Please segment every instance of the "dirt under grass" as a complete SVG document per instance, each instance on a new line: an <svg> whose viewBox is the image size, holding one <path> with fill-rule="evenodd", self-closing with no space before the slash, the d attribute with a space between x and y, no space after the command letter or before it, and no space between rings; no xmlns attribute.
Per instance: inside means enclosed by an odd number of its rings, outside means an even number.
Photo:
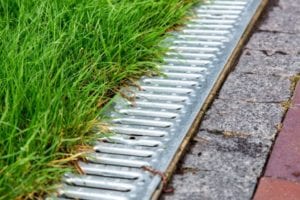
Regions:
<svg viewBox="0 0 300 200"><path fill-rule="evenodd" d="M183 17L186 11L197 0L0 0L0 199L6 199L37 198L36 194L42 194L49 191L53 183L59 180L62 173L70 169L65 167L65 163L62 159L74 154L76 146L88 141L88 130L92 126L100 110L99 106L113 94L124 80L138 77L150 70L153 70L163 51L158 45L164 37L166 31L178 23Z"/></svg>

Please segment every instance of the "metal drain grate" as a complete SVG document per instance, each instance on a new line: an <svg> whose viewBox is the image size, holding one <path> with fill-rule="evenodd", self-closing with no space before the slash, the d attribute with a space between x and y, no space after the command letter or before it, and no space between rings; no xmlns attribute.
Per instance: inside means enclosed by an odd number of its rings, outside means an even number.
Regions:
<svg viewBox="0 0 300 200"><path fill-rule="evenodd" d="M87 163L80 162L79 166L86 175L66 174L63 180L64 184L59 190L57 199L120 200L135 200L150 199L161 182L161 177L141 169L145 165L162 172L166 171L189 129L210 92L233 51L243 34L248 24L263 0L214 0L195 9L195 15L185 27L180 31L173 33L172 44L164 60L165 62L161 69L168 77L160 77L144 78L140 80L141 90L135 89L136 101L130 102L120 97L116 98L108 115L112 118L110 129L117 134L102 141L97 141L94 147L94 153L88 154Z"/></svg>

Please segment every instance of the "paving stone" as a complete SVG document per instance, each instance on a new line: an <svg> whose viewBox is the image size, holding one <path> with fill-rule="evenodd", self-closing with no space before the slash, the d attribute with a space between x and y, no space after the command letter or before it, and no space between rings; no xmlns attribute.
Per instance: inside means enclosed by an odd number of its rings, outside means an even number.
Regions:
<svg viewBox="0 0 300 200"><path fill-rule="evenodd" d="M263 50L268 51L269 54L276 53L288 54L295 55L299 55L300 51L300 34L295 34L277 33L275 34L271 32L258 32L254 33L246 46L246 48L258 50Z"/></svg>
<svg viewBox="0 0 300 200"><path fill-rule="evenodd" d="M299 200L300 198L300 184L284 180L268 178L266 178L265 177L260 180L258 188L254 197L253 200Z"/></svg>
<svg viewBox="0 0 300 200"><path fill-rule="evenodd" d="M293 106L289 109L285 118L283 122L283 127L277 138L266 169L265 176L277 177L286 179L300 182L300 153L299 155L300 149L300 106L297 105L298 101L300 102L300 87L299 84L296 88L295 94L293 100Z"/></svg>
<svg viewBox="0 0 300 200"><path fill-rule="evenodd" d="M279 0L278 3L277 3L280 8L284 10L289 10L291 12L292 9L294 12L298 12L296 11L300 12L300 1L298 0Z"/></svg>
<svg viewBox="0 0 300 200"><path fill-rule="evenodd" d="M235 71L241 73L252 73L266 75L292 76L298 73L300 73L300 56L281 55L276 53L272 55L267 55L264 52L255 50L245 49L236 67L235 66Z"/></svg>
<svg viewBox="0 0 300 200"><path fill-rule="evenodd" d="M176 189L173 195L163 195L162 200L218 200L246 200L251 198L254 189L256 184L256 180L251 182L245 182L245 178L241 178L236 176L224 176L224 173L221 173L213 171L202 171L194 173L186 173L182 175L178 175L178 174L173 177L173 182L172 186Z"/></svg>
<svg viewBox="0 0 300 200"><path fill-rule="evenodd" d="M276 7L269 11L267 16L259 26L259 30L276 31L286 33L300 33L300 12L294 12L296 11L290 9L289 12L291 12L290 14L286 15L287 10L284 10L279 7Z"/></svg>
<svg viewBox="0 0 300 200"><path fill-rule="evenodd" d="M257 138L251 137L227 137L219 134L215 134L205 131L201 131L196 135L201 141L196 143L191 147L190 151L184 159L182 167L187 169L192 168L196 168L202 170L211 170L215 171L228 173L232 173L241 177L249 176L257 178L261 174L261 170L264 165L266 157L269 151L271 145L271 141L267 140L262 140Z"/></svg>
<svg viewBox="0 0 300 200"><path fill-rule="evenodd" d="M220 92L219 97L221 99L229 99L241 101L256 102L280 102L287 101L291 95L290 88L290 81L288 77L274 76L268 76L260 74L235 73L231 73L224 84Z"/></svg>
<svg viewBox="0 0 300 200"><path fill-rule="evenodd" d="M300 139L299 135L300 135L299 125L298 126L298 130L290 132L284 131L280 132L275 144L266 169L265 176L284 178L287 179L300 182L300 154L299 156L300 148ZM299 119L300 113L298 112L297 116ZM299 124L299 120L298 123Z"/></svg>
<svg viewBox="0 0 300 200"><path fill-rule="evenodd" d="M230 100L215 100L212 106L208 111L204 117L201 127L201 129L208 130L212 132L231 132L242 135L248 135L261 138L269 139L273 139L277 131L276 126L280 124L283 113L283 108L279 104L269 103L254 103L242 102Z"/></svg>

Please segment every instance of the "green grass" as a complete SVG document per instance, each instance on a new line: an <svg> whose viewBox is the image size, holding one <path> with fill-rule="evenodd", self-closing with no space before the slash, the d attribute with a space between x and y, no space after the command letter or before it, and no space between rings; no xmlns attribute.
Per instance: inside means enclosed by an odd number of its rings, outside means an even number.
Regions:
<svg viewBox="0 0 300 200"><path fill-rule="evenodd" d="M89 137L88 132L100 110L99 106L109 98L124 81L136 78L155 68L155 62L159 61L163 51L158 45L164 37L166 31L178 23L188 8L197 0L0 0L0 199L14 199L26 198L33 199L51 189L51 185L60 179L61 174L66 171L65 162L59 160L69 156L76 151L76 145L85 143Z"/></svg>

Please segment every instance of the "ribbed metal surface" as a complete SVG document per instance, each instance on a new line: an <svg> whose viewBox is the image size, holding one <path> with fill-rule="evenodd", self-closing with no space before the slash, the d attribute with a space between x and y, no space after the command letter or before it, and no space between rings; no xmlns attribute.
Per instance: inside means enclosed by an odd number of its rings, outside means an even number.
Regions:
<svg viewBox="0 0 300 200"><path fill-rule="evenodd" d="M110 129L116 134L106 139L97 141L94 147L94 153L89 154L86 163L80 162L79 166L86 175L66 174L63 179L64 184L59 190L60 197L57 199L120 200L136 199L134 200L150 199L153 193L161 181L161 177L144 170L142 166L148 166L162 172L166 171L195 118L235 47L240 39L249 22L260 4L262 0L216 0L194 9L195 15L185 27L180 31L173 33L170 50L165 57L165 62L161 67L167 77L146 77L140 80L140 90L133 88L136 99L133 103L120 97L116 98L108 114L111 119Z"/></svg>

